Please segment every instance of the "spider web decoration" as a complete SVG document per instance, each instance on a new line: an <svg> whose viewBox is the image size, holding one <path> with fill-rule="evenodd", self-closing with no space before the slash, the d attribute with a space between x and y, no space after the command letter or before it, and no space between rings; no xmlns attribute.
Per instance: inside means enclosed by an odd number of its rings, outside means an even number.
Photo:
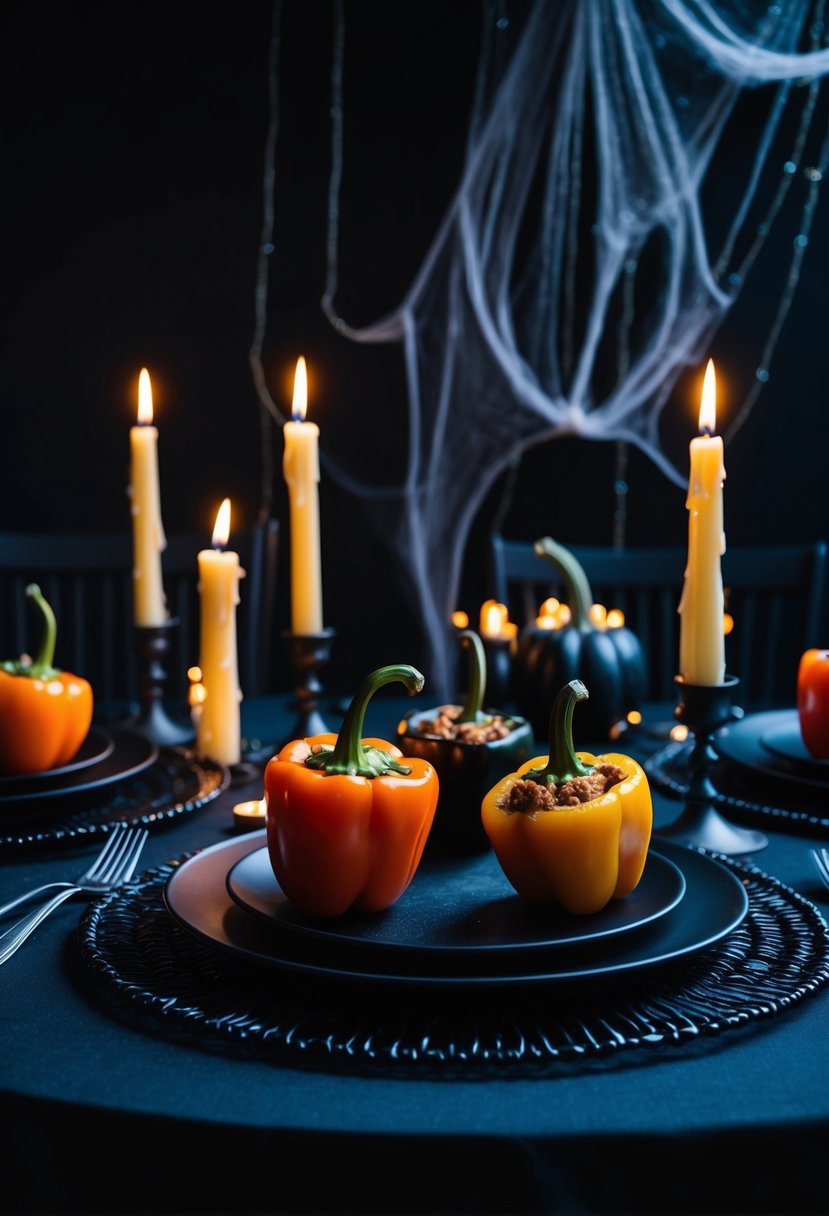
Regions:
<svg viewBox="0 0 829 1216"><path fill-rule="evenodd" d="M688 475L671 461L660 438L660 416L681 373L706 358L714 335L750 278L787 196L794 190L800 217L785 283L766 293L774 308L751 388L725 439L744 423L769 373L773 350L795 289L827 156L824 84L829 65L822 20L824 4L789 0L771 6L734 0L594 0L589 4L537 0L509 9L485 0L478 75L460 181L420 269L399 306L372 324L352 327L337 311L340 195L343 187L342 88L347 33L342 0L335 7L331 110L332 130L327 279L320 304L337 333L358 343L399 343L406 370L407 413L387 419L408 442L405 479L397 486L369 484L323 449L324 472L364 504L389 550L411 554L408 576L423 635L427 679L447 699L455 645L451 624L470 527L490 487L528 448L562 435L635 444L679 487ZM271 49L271 129L266 157L263 252L272 246L280 3L276 0ZM268 295L268 261L260 259L251 365L265 423L285 421L266 389L260 360ZM717 158L739 122L741 164L722 175ZM746 139L746 105L753 125Z"/></svg>

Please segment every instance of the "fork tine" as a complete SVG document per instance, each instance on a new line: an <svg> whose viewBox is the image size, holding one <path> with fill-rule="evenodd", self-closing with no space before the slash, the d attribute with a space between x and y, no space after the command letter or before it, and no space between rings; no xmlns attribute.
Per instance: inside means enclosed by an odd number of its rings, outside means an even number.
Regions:
<svg viewBox="0 0 829 1216"><path fill-rule="evenodd" d="M112 851L101 873L96 880L108 884L115 882L116 878L120 878L125 867L130 863L136 842L142 845L146 836L146 828L143 835L138 829L127 829L118 836L116 848Z"/></svg>
<svg viewBox="0 0 829 1216"><path fill-rule="evenodd" d="M147 829L136 831L129 850L124 857L122 870L119 876L119 883L125 883L129 881L134 873L142 851L149 834Z"/></svg>
<svg viewBox="0 0 829 1216"><path fill-rule="evenodd" d="M121 845L124 834L128 829L126 824L118 824L108 836L104 846L93 863L83 876L83 880L98 881L113 855Z"/></svg>
<svg viewBox="0 0 829 1216"><path fill-rule="evenodd" d="M825 848L811 848L810 853L819 875L824 884L829 888L829 851Z"/></svg>

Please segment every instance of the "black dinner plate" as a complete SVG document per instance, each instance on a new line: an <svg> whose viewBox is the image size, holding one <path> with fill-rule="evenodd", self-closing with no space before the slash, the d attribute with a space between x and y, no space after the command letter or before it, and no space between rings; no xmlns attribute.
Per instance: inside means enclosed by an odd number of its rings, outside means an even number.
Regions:
<svg viewBox="0 0 829 1216"><path fill-rule="evenodd" d="M281 889L273 873L266 846L242 857L227 873L229 895L244 908L263 919L279 933L304 935L338 949L364 948L476 956L482 952L551 950L593 941L642 926L671 911L683 897L686 884L682 872L675 864L651 850L639 886L627 898L613 901L594 915L576 916L559 907L532 908L515 895L492 851L471 859L422 864L403 898L381 915L352 911L334 921L313 921L294 908Z"/></svg>
<svg viewBox="0 0 829 1216"><path fill-rule="evenodd" d="M15 810L31 803L42 803L50 799L64 799L71 796L92 791L135 775L150 767L158 758L158 747L144 737L130 730L112 727L109 732L113 745L111 752L100 762L87 768L83 767L68 773L56 783L0 794L0 812L11 809Z"/></svg>
<svg viewBox="0 0 829 1216"><path fill-rule="evenodd" d="M474 987L538 984L586 979L641 969L697 952L722 939L742 922L748 910L748 897L743 883L715 858L668 841L660 842L658 853L678 867L686 880L685 896L672 911L635 931L549 951L481 950L459 959L454 951L401 951L391 946L386 950L346 951L302 935L277 934L264 920L239 906L229 894L226 877L235 864L264 844L265 832L261 831L214 845L186 860L172 874L164 887L164 903L175 920L199 939L223 951L254 962L307 975L352 982ZM452 898L458 892L447 873L447 914L451 916ZM398 902L403 905L420 874Z"/></svg>
<svg viewBox="0 0 829 1216"><path fill-rule="evenodd" d="M0 774L0 796L15 796L62 782L64 778L101 762L109 757L114 749L114 740L109 732L98 727L91 727L86 737L72 759L62 766L28 774Z"/></svg>
<svg viewBox="0 0 829 1216"><path fill-rule="evenodd" d="M762 744L766 749L793 769L829 783L829 758L822 759L814 756L810 753L803 739L797 711L794 711L776 725L765 731L762 737Z"/></svg>
<svg viewBox="0 0 829 1216"><path fill-rule="evenodd" d="M822 769L795 760L782 754L780 748L781 731L791 731L797 721L797 710L780 710L746 715L743 719L718 731L714 740L714 748L720 756L747 769L799 788L802 793L820 791L824 796L829 792L829 767Z"/></svg>

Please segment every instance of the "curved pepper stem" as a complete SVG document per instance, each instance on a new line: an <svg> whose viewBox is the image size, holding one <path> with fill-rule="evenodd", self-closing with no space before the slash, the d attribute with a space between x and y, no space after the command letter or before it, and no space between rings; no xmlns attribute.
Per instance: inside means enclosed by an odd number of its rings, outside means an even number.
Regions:
<svg viewBox="0 0 829 1216"><path fill-rule="evenodd" d="M549 752L547 765L542 769L531 770L523 774L525 779L532 780L542 785L555 784L559 785L573 778L586 775L593 771L593 766L584 764L575 753L572 737L572 720L576 703L588 699L589 694L584 684L579 680L572 680L559 691L554 702L549 721Z"/></svg>
<svg viewBox="0 0 829 1216"><path fill-rule="evenodd" d="M388 752L380 748L364 746L362 740L365 714L369 700L380 687L393 682L402 682L412 695L421 691L424 685L424 676L411 665L387 665L369 674L359 686L349 706L333 749L310 754L305 761L307 767L322 770L326 775L341 774L356 775L372 778L390 773L408 774L412 771L411 766L402 765Z"/></svg>
<svg viewBox="0 0 829 1216"><path fill-rule="evenodd" d="M590 611L593 601L592 590L584 570L571 551L549 537L544 537L533 543L536 554L547 559L558 569L564 580L567 598L571 609L573 626L582 631L588 631L595 628L590 617Z"/></svg>
<svg viewBox="0 0 829 1216"><path fill-rule="evenodd" d="M19 660L7 661L0 664L0 669L10 674L48 680L60 674L60 669L53 667L57 628L55 615L50 605L43 596L39 586L35 584L31 584L26 587L26 596L35 602L44 617L44 631L36 658L31 662L23 662Z"/></svg>
<svg viewBox="0 0 829 1216"><path fill-rule="evenodd" d="M477 723L483 719L482 707L486 686L486 657L482 641L476 632L467 629L460 633L460 644L468 652L468 688L466 700L461 713L455 721Z"/></svg>

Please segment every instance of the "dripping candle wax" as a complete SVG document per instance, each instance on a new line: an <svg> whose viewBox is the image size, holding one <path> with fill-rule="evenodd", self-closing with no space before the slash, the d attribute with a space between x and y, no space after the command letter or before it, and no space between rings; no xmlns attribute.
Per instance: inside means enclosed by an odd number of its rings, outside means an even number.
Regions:
<svg viewBox="0 0 829 1216"><path fill-rule="evenodd" d="M230 765L239 763L241 750L240 707L242 696L238 682L238 662L236 638L236 607L239 602L238 583L244 572L240 567L238 553L224 550L230 531L230 500L225 498L218 511L212 539L213 548L200 551L198 557L200 608L200 666L203 689L197 720L197 742L199 752L221 764Z"/></svg>
<svg viewBox="0 0 829 1216"><path fill-rule="evenodd" d="M133 578L134 620L136 625L147 627L165 624L169 620L162 580L161 553L167 545L161 515L157 448L158 432L153 423L152 387L148 370L142 367L139 377L137 424L130 429L130 489L133 532Z"/></svg>
<svg viewBox="0 0 829 1216"><path fill-rule="evenodd" d="M289 491L290 513L291 625L293 633L300 635L318 634L322 631L321 573L318 494L319 470L318 445L319 427L306 420L307 400L307 371L304 356L299 356L296 366L291 420L284 424L283 474Z"/></svg>
<svg viewBox="0 0 829 1216"><path fill-rule="evenodd" d="M724 631L724 597L720 559L725 551L722 489L725 476L722 438L713 434L716 423L716 381L713 361L709 359L705 374L699 418L699 434L690 443L690 476L686 503L689 513L689 543L684 585L680 603L680 674L684 682L703 685L720 685L725 681Z"/></svg>

